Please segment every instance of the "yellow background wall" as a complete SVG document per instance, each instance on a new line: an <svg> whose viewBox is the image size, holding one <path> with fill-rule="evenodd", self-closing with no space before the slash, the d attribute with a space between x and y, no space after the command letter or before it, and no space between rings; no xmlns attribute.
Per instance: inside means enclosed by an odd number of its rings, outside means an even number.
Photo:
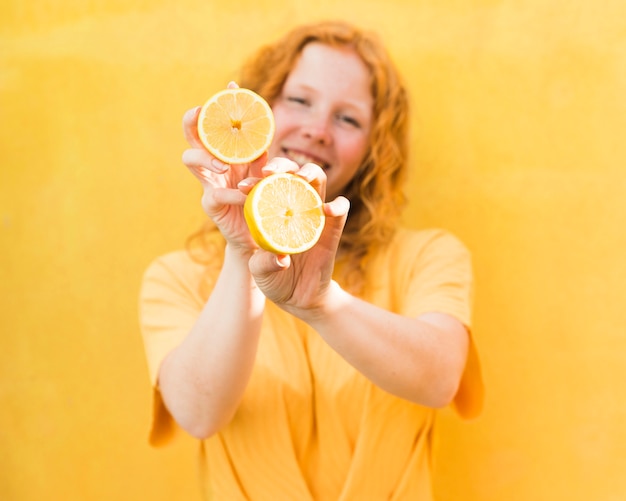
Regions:
<svg viewBox="0 0 626 501"><path fill-rule="evenodd" d="M197 184L182 165L181 115L235 77L240 61L259 43L273 38L296 22L325 17L343 17L379 31L405 74L414 102L414 169L406 223L412 226L445 226L458 234L473 251L477 280L475 330L481 349L488 392L485 412L478 420L463 424L449 410L442 413L436 484L441 501L525 501L529 500L614 501L626 499L626 140L626 6L622 0L423 0L367 1L241 0L234 2L203 0L3 0L0 13L0 500L196 500L194 441L187 440L157 451L146 444L150 407L148 380L137 323L136 297L142 271L154 256L175 248L202 222Z"/></svg>

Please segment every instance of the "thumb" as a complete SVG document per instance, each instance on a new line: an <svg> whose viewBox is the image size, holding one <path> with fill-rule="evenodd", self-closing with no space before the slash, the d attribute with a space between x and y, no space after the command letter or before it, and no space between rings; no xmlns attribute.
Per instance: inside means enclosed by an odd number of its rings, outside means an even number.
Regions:
<svg viewBox="0 0 626 501"><path fill-rule="evenodd" d="M285 269L289 267L291 263L291 258L287 255L278 255L262 249L258 249L249 260L249 269L252 275L256 278L266 276Z"/></svg>
<svg viewBox="0 0 626 501"><path fill-rule="evenodd" d="M183 134L188 144L193 148L200 148L204 150L206 149L200 140L198 135L197 126L198 117L202 106L197 106L185 112L183 118L182 122Z"/></svg>
<svg viewBox="0 0 626 501"><path fill-rule="evenodd" d="M330 202L324 204L324 213L326 216L326 226L325 230L333 233L338 240L342 233L347 220L348 214L350 207L350 203L348 199L342 196L340 196Z"/></svg>
<svg viewBox="0 0 626 501"><path fill-rule="evenodd" d="M350 208L350 203L347 197L339 196L332 201L328 203L324 204L324 211L326 216L332 217L336 217L345 222Z"/></svg>

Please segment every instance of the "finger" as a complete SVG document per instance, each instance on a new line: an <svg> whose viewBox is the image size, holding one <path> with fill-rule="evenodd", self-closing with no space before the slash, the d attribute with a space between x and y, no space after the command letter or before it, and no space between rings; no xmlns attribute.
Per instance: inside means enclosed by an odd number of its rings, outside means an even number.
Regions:
<svg viewBox="0 0 626 501"><path fill-rule="evenodd" d="M286 255L277 255L262 249L257 250L249 260L249 270L254 277L260 279L274 273L285 269L289 267L291 262L290 256Z"/></svg>
<svg viewBox="0 0 626 501"><path fill-rule="evenodd" d="M182 155L182 162L188 167L197 167L209 170L215 173L222 174L229 170L229 165L222 162L210 154L206 149L200 148L191 148L184 151Z"/></svg>
<svg viewBox="0 0 626 501"><path fill-rule="evenodd" d="M263 176L267 176L276 173L294 173L298 171L300 167L297 163L289 159L282 157L274 157L261 169Z"/></svg>
<svg viewBox="0 0 626 501"><path fill-rule="evenodd" d="M198 117L201 109L201 105L191 109L184 113L182 123L184 136L187 142L193 147L204 148L204 147L199 138L197 130L197 125Z"/></svg>
<svg viewBox="0 0 626 501"><path fill-rule="evenodd" d="M192 166L187 166L191 173L201 182L202 186L206 189L210 185L211 181L211 173L206 168L190 165Z"/></svg>
<svg viewBox="0 0 626 501"><path fill-rule="evenodd" d="M312 163L308 163L301 167L295 162L289 159L282 157L275 157L266 164L262 169L262 175L268 176L274 173L293 173L304 179L312 185L320 195L323 201L325 199L326 191L326 183L327 179L324 171L319 165Z"/></svg>
<svg viewBox="0 0 626 501"><path fill-rule="evenodd" d="M268 156L267 151L258 158L248 165L247 177L243 179L238 183L238 187L243 193L248 194L257 182L262 179L262 168L266 165Z"/></svg>
<svg viewBox="0 0 626 501"><path fill-rule="evenodd" d="M324 212L326 216L326 220L323 232L323 238L333 246L336 251L347 220L350 204L347 198L340 196L331 202L324 204Z"/></svg>
<svg viewBox="0 0 626 501"><path fill-rule="evenodd" d="M235 89L239 88L239 85L234 81L230 81L227 86L228 89Z"/></svg>
<svg viewBox="0 0 626 501"><path fill-rule="evenodd" d="M318 192L323 200L325 199L327 178L325 172L319 165L312 163L307 163L295 174L301 177L311 184Z"/></svg>
<svg viewBox="0 0 626 501"><path fill-rule="evenodd" d="M338 196L335 200L324 204L324 212L327 217L334 218L342 218L347 216L350 207L350 203L348 199L342 196Z"/></svg>
<svg viewBox="0 0 626 501"><path fill-rule="evenodd" d="M249 171L252 176L257 177L262 177L262 169L268 162L268 153L264 152L261 156L249 164Z"/></svg>
<svg viewBox="0 0 626 501"><path fill-rule="evenodd" d="M246 199L246 195L237 189L225 188L215 188L212 193L213 198L216 203L223 205L238 205L243 206Z"/></svg>
<svg viewBox="0 0 626 501"><path fill-rule="evenodd" d="M252 189L261 179L262 178L249 177L245 179L244 179L239 182L237 186L241 192L245 194L249 194Z"/></svg>

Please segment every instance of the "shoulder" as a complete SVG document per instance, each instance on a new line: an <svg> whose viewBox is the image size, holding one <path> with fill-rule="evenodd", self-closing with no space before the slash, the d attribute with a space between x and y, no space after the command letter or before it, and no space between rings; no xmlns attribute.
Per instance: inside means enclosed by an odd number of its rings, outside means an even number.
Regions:
<svg viewBox="0 0 626 501"><path fill-rule="evenodd" d="M143 275L140 292L140 298L142 302L160 302L164 300L171 302L179 301L185 297L192 297L197 300L196 296L204 273L202 265L194 262L186 251L181 250L165 254L154 259L148 266Z"/></svg>
<svg viewBox="0 0 626 501"><path fill-rule="evenodd" d="M436 228L419 230L415 230L404 228L398 229L389 245L387 254L395 259L403 259L413 261L427 261L438 258L448 258L455 256L462 259L470 259L470 252L466 245L455 235L448 230Z"/></svg>
<svg viewBox="0 0 626 501"><path fill-rule="evenodd" d="M192 296L194 300L202 302L207 296L219 274L223 263L224 245L219 239L212 239L206 241L202 249L194 252L186 250L178 250L167 253L156 258L149 264L144 273L142 283L142 296L156 295L172 294L185 297Z"/></svg>
<svg viewBox="0 0 626 501"><path fill-rule="evenodd" d="M470 255L466 247L459 238L447 230L437 229L415 230L399 229L384 253L378 268L379 276L372 280L382 281L381 277L385 272L400 313L414 317L430 312L446 313L456 318L466 326L470 326L472 292L473 288L473 274Z"/></svg>
<svg viewBox="0 0 626 501"><path fill-rule="evenodd" d="M148 266L143 277L156 278L179 277L191 275L195 275L202 272L203 265L193 260L189 253L184 250L177 250L162 255L154 259Z"/></svg>
<svg viewBox="0 0 626 501"><path fill-rule="evenodd" d="M225 243L222 239L211 235L204 239L202 247L191 250L185 249L180 249L166 253L154 259L148 266L145 272L145 277L176 277L189 280L204 274L212 268L221 268L223 258Z"/></svg>
<svg viewBox="0 0 626 501"><path fill-rule="evenodd" d="M396 232L388 244L376 253L369 265L369 281L375 285L390 279L396 286L408 287L415 283L421 284L432 283L457 283L470 284L473 279L471 256L469 250L459 238L449 231L442 229L434 229L414 230L400 227Z"/></svg>

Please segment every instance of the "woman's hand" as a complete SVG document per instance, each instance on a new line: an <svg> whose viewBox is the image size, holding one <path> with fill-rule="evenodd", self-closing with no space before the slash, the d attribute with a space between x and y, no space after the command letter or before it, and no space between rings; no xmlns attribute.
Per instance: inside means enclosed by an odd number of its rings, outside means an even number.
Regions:
<svg viewBox="0 0 626 501"><path fill-rule="evenodd" d="M343 197L339 197L333 201L323 205L326 218L324 229L319 240L313 248L303 253L289 256L277 255L262 249L257 250L250 260L249 264L250 270L259 288L266 297L282 308L300 318L304 319L322 309L331 280L336 254L349 209L349 201ZM326 176L322 168L314 164L307 164L300 168L295 163L283 158L275 158L263 170L264 176L276 172L292 172L307 180L318 192L324 201L326 186Z"/></svg>
<svg viewBox="0 0 626 501"><path fill-rule="evenodd" d="M235 248L248 252L254 251L257 247L250 234L243 215L243 206L246 196L238 187L239 183L244 179L261 177L261 167L267 163L267 153L263 154L260 158L248 164L234 165L225 164L210 154L202 144L198 136L197 123L200 107L196 107L186 112L183 118L183 131L190 148L184 151L182 158L183 162L195 177L199 180L203 187L202 206L205 213L216 225L229 244ZM237 87L235 83L230 83L229 88Z"/></svg>

